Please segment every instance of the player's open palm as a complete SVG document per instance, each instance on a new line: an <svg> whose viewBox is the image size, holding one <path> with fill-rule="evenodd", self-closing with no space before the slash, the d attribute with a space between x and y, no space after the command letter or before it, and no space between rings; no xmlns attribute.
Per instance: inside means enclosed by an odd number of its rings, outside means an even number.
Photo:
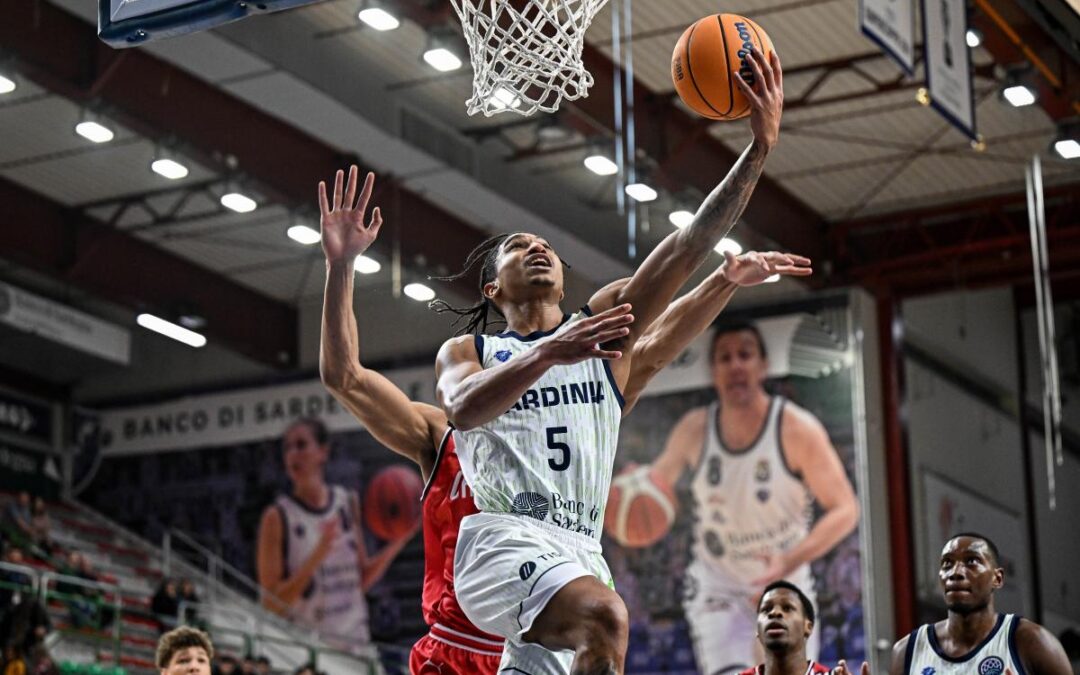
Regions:
<svg viewBox="0 0 1080 675"><path fill-rule="evenodd" d="M318 193L321 217L320 222L322 246L328 261L351 261L368 249L375 240L383 222L380 209L376 206L369 221L365 224L365 216L374 185L374 174L369 172L357 195L358 169L354 164L349 171L347 183L344 179L344 172L339 170L335 177L332 201L328 200L325 181L319 183Z"/></svg>
<svg viewBox="0 0 1080 675"><path fill-rule="evenodd" d="M754 75L754 84L752 88L741 76L733 77L734 82L750 103L751 111L751 129L755 138L770 148L776 143L779 133L783 102L782 72L779 59L775 52L771 52L767 59L759 50L755 49L750 53L749 64Z"/></svg>
<svg viewBox="0 0 1080 675"><path fill-rule="evenodd" d="M548 340L541 346L544 356L554 364L565 365L576 363L592 358L617 359L622 356L622 351L602 348L601 346L628 336L629 326L634 321L630 304L623 304L574 323L571 327Z"/></svg>
<svg viewBox="0 0 1080 675"><path fill-rule="evenodd" d="M724 276L727 280L740 286L753 286L764 282L774 275L803 277L812 275L811 260L795 254L787 254L774 251L764 253L751 251L736 257L730 252L725 252Z"/></svg>

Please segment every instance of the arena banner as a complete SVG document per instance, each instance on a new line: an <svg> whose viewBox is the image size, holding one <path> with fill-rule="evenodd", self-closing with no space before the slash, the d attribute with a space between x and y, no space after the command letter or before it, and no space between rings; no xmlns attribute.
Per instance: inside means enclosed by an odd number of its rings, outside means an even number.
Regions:
<svg viewBox="0 0 1080 675"><path fill-rule="evenodd" d="M52 412L50 406L38 401L0 390L0 431L20 439L45 444L51 444L53 431Z"/></svg>
<svg viewBox="0 0 1080 675"><path fill-rule="evenodd" d="M98 442L103 455L131 454L224 445L265 439L277 435L292 420L302 416L319 417L332 431L360 429L360 423L334 399L318 379L313 379L284 385L245 389L216 394L180 398L149 405L104 410L100 413ZM434 369L427 366L390 371L387 375L414 400L430 402L434 400Z"/></svg>
<svg viewBox="0 0 1080 675"><path fill-rule="evenodd" d="M627 673L729 673L762 662L755 604L769 582L784 578L804 590L816 608L817 618L807 655L831 667L841 658L856 662L869 656L864 615L872 600L863 593L864 552L858 503L864 450L856 430L855 396L862 395L856 375L853 332L847 308L836 308L754 318L768 357L760 361L754 333L737 329L714 343L711 334L695 342L656 382L623 421L612 489L605 516L604 553L632 619ZM823 425L829 442L807 442L800 431ZM842 527L815 527L830 513L830 522L843 521ZM803 553L820 545L826 552L813 557Z"/></svg>
<svg viewBox="0 0 1080 675"><path fill-rule="evenodd" d="M927 88L931 105L951 123L971 139L977 139L970 53L966 43L966 35L968 27L967 5L965 0L922 0L922 17Z"/></svg>
<svg viewBox="0 0 1080 675"><path fill-rule="evenodd" d="M858 6L860 27L863 34L875 43L888 55L909 75L914 75L915 53L915 0L860 0Z"/></svg>
<svg viewBox="0 0 1080 675"><path fill-rule="evenodd" d="M0 283L0 322L109 361L127 365L130 360L130 333L125 329L82 312L8 284Z"/></svg>

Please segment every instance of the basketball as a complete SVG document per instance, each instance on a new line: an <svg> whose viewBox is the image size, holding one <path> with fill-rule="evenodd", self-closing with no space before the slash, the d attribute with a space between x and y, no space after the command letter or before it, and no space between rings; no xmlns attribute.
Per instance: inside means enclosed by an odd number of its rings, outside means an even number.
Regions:
<svg viewBox="0 0 1080 675"><path fill-rule="evenodd" d="M750 113L749 103L732 79L738 73L749 85L754 86L754 75L749 62L749 48L760 50L767 60L775 49L768 35L752 20L736 14L717 14L700 19L685 30L676 45L672 57L672 76L677 93L685 104L704 117L717 120L732 120L744 117Z"/></svg>
<svg viewBox="0 0 1080 675"><path fill-rule="evenodd" d="M657 542L669 531L674 520L676 499L672 488L664 483L649 466L629 467L613 480L605 515L605 530L622 546L637 548L649 546Z"/></svg>
<svg viewBox="0 0 1080 675"><path fill-rule="evenodd" d="M415 470L402 466L390 466L379 471L370 482L366 491L363 505L365 522L369 530L381 539L391 541L405 536L415 525L421 516L421 497L423 490L423 482L420 476Z"/></svg>

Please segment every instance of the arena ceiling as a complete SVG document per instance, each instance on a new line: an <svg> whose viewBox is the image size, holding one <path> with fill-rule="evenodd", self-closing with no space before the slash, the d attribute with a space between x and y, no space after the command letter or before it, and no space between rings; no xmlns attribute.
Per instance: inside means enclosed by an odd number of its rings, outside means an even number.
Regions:
<svg viewBox="0 0 1080 675"><path fill-rule="evenodd" d="M597 81L590 98L566 106L557 116L469 118L463 108L471 88L470 70L438 75L420 59L432 29L457 22L447 2L396 0L383 3L403 20L397 31L377 32L357 22L358 0L332 0L133 50L113 51L95 39L95 4L87 0L9 1L0 31L0 67L15 70L19 88L0 98L0 195L9 207L0 235L4 260L123 307L155 309L165 315L192 308L208 319L206 333L249 360L274 369L305 365L301 309L322 295L320 252L286 239L285 230L297 221L315 225L314 183L352 160L381 173L378 199L395 229L374 254L383 270L360 280L360 288L380 289L456 268L470 247L491 232L525 228L548 236L572 261L571 290L593 288L630 271L625 220L616 213L614 182L585 171L581 159L593 145L612 143L611 5L602 12L588 34L585 58ZM857 31L855 0L747 0L726 9L754 17L770 34L785 64L786 111L781 142L735 236L748 247L778 246L815 257L817 286L860 283L879 293L921 292L956 285L1020 280L1030 273L1023 191L1023 168L1035 152L1043 154L1051 215L1052 266L1067 271L1080 262L1080 170L1046 151L1058 127L1080 111L1080 65L1012 0L979 0L972 22L984 32L983 46L974 50L976 118L986 146L979 152L935 112L915 101L922 77L908 78ZM706 0L636 0L632 36L639 161L663 195L640 211L639 258L672 229L666 215L678 205L695 205L749 140L746 123L705 123L688 114L674 95L668 69L672 45L687 24L718 9ZM1057 88L1036 71L1040 105L1012 109L997 96L1009 64L1036 60L1049 67ZM70 131L89 112L107 121L117 134L111 142L92 145ZM188 177L167 182L147 167L163 149L184 160ZM260 204L249 215L229 212L216 199L230 189L242 189ZM135 258L154 259L151 273L128 263Z"/></svg>

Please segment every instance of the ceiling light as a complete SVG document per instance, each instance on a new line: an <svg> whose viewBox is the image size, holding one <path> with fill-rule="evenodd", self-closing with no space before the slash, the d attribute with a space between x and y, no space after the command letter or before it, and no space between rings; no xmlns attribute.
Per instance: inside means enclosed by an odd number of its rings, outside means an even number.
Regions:
<svg viewBox="0 0 1080 675"><path fill-rule="evenodd" d="M639 182L630 184L625 187L625 193L638 202L650 202L654 200L658 197L658 193L651 187L644 183Z"/></svg>
<svg viewBox="0 0 1080 675"><path fill-rule="evenodd" d="M230 192L223 195L220 199L220 203L225 207L238 213L248 213L255 210L258 205L254 200L247 196L238 192Z"/></svg>
<svg viewBox="0 0 1080 675"><path fill-rule="evenodd" d="M671 212L669 215L669 220L673 226L680 229L685 228L693 222L695 213L685 209L681 209Z"/></svg>
<svg viewBox="0 0 1080 675"><path fill-rule="evenodd" d="M365 255L358 255L354 262L354 270L358 273L367 275L377 273L381 268L381 264L375 259ZM410 284L414 286L419 284ZM432 291L432 298L434 296Z"/></svg>
<svg viewBox="0 0 1080 675"><path fill-rule="evenodd" d="M605 156L600 154L594 154L585 158L584 163L587 168L594 173L601 176L608 176L618 173L618 166L612 160Z"/></svg>
<svg viewBox="0 0 1080 675"><path fill-rule="evenodd" d="M520 106L520 98L511 90L504 86L500 86L494 91L490 100L492 105L497 109L516 108Z"/></svg>
<svg viewBox="0 0 1080 675"><path fill-rule="evenodd" d="M743 247L738 242L733 239L725 237L714 247L714 250L722 255L726 252L730 252L734 255L739 256L743 251Z"/></svg>
<svg viewBox="0 0 1080 675"><path fill-rule="evenodd" d="M95 121L83 120L78 123L75 128L75 132L82 137L95 143L103 143L111 141L114 137L114 132L107 127Z"/></svg>
<svg viewBox="0 0 1080 675"><path fill-rule="evenodd" d="M1054 146L1055 151L1064 159L1074 159L1080 157L1080 143L1076 139L1068 138L1064 138L1055 141Z"/></svg>
<svg viewBox="0 0 1080 675"><path fill-rule="evenodd" d="M168 179L173 180L181 179L185 177L189 174L188 168L184 165L173 159L165 157L161 157L154 160L151 165L152 171Z"/></svg>
<svg viewBox="0 0 1080 675"><path fill-rule="evenodd" d="M774 274L763 280L763 283L774 283L780 280L780 274Z"/></svg>
<svg viewBox="0 0 1080 675"><path fill-rule="evenodd" d="M415 300L423 302L432 300L435 296L435 292L429 287L420 283L411 283L404 286L403 291L407 296Z"/></svg>
<svg viewBox="0 0 1080 675"><path fill-rule="evenodd" d="M441 72L447 72L459 69L462 65L462 61L452 52L448 49L444 47L435 47L426 51L423 55L424 61L437 70Z"/></svg>
<svg viewBox="0 0 1080 675"><path fill-rule="evenodd" d="M977 48L981 43L982 37L980 32L976 29L968 29L966 33L966 43L969 48Z"/></svg>
<svg viewBox="0 0 1080 675"><path fill-rule="evenodd" d="M378 31L387 31L397 29L400 25L400 21L394 16L381 7L374 6L370 6L361 10L358 14L358 18L364 23L370 27Z"/></svg>
<svg viewBox="0 0 1080 675"><path fill-rule="evenodd" d="M137 323L143 327L193 347L202 347L207 343L206 338L200 334L151 314L144 313L137 316Z"/></svg>
<svg viewBox="0 0 1080 675"><path fill-rule="evenodd" d="M1022 84L1015 84L1005 88L1001 93L1009 103L1015 107L1021 107L1033 104L1036 100L1034 92L1028 87Z"/></svg>
<svg viewBox="0 0 1080 675"><path fill-rule="evenodd" d="M287 232L287 236L291 239L303 245L312 245L320 242L321 236L319 232L308 226L303 224L295 224L288 228Z"/></svg>
<svg viewBox="0 0 1080 675"><path fill-rule="evenodd" d="M15 81L3 75L0 75L0 95L10 93L15 90L17 85Z"/></svg>

